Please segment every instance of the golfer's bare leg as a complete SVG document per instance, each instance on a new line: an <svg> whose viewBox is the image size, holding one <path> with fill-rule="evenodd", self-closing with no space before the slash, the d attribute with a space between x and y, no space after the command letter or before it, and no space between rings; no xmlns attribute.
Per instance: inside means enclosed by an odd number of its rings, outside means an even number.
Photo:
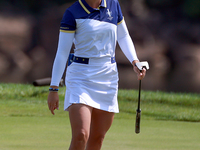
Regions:
<svg viewBox="0 0 200 150"><path fill-rule="evenodd" d="M69 114L72 131L72 137L71 144L69 150L85 150L86 145L89 135L90 130L91 116L92 108L88 106L81 104L74 104L69 107Z"/></svg>
<svg viewBox="0 0 200 150"><path fill-rule="evenodd" d="M92 119L90 131L90 135L88 141L86 150L100 150L106 133L109 129L113 121L114 117L114 113L112 113L96 109L93 109L92 114Z"/></svg>

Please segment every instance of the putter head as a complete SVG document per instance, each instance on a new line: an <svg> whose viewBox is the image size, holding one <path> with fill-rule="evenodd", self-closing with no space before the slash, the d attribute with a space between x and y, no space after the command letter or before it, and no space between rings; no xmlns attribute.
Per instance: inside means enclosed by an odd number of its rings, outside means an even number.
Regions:
<svg viewBox="0 0 200 150"><path fill-rule="evenodd" d="M136 65L140 71L141 70L143 69L143 67L146 68L147 71L149 69L149 65L147 61L142 61L144 62L137 62Z"/></svg>

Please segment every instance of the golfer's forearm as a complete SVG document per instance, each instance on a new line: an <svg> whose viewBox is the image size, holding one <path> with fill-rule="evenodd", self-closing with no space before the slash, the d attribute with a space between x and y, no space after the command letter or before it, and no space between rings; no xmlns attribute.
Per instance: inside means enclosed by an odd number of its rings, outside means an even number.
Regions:
<svg viewBox="0 0 200 150"><path fill-rule="evenodd" d="M58 47L56 56L54 62L52 72L51 86L56 86L58 87L63 74L65 69L67 60L69 55L69 51L70 52L74 37L74 33L68 33L60 32L59 39Z"/></svg>
<svg viewBox="0 0 200 150"><path fill-rule="evenodd" d="M117 26L117 39L120 47L127 58L131 63L136 60L138 60L138 59L135 49L133 42L129 34L128 30L126 26L125 21L122 22L122 23Z"/></svg>
<svg viewBox="0 0 200 150"><path fill-rule="evenodd" d="M60 88L57 86L50 86L50 88L56 89Z"/></svg>

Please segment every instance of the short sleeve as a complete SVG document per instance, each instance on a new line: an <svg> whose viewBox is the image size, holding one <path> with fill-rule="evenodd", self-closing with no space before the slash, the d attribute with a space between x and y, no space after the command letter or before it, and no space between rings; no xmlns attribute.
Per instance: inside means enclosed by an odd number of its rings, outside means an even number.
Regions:
<svg viewBox="0 0 200 150"><path fill-rule="evenodd" d="M117 24L120 24L123 20L123 16L119 2L117 0L117 4L118 16L118 20Z"/></svg>
<svg viewBox="0 0 200 150"><path fill-rule="evenodd" d="M76 28L76 22L74 18L74 17L71 12L67 9L65 12L61 21L60 27L60 31L63 32L71 33L75 32Z"/></svg>

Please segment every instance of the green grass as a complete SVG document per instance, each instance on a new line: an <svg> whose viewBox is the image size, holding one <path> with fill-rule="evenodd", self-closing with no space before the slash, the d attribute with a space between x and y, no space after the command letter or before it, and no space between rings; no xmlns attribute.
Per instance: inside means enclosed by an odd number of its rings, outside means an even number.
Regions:
<svg viewBox="0 0 200 150"><path fill-rule="evenodd" d="M167 93L158 91L154 92L150 91L142 91L141 94L141 105L142 113L143 117L148 118L159 120L166 120L183 121L200 122L200 94L184 93ZM119 93L119 98L120 108L121 112L129 114L131 114L135 113L135 109L133 108L137 108L137 105L138 91L130 90L120 90Z"/></svg>
<svg viewBox="0 0 200 150"><path fill-rule="evenodd" d="M181 121L200 122L200 94L182 93L168 93L157 91L156 92L150 91L141 91L141 101L142 117L147 119L166 120ZM49 116L49 110L47 109L47 105L46 101L48 93L48 87L35 87L31 85L15 84L0 84L0 98L1 96L0 105L0 109L2 112L0 116ZM130 119L135 113L137 107L138 91L136 90L119 90L118 100L119 99L120 114L116 115L116 117L121 118L125 118ZM64 109L63 108L63 102L65 91L65 87L61 87L59 91L60 103L60 110ZM57 111L58 115L61 116L66 115L65 111Z"/></svg>
<svg viewBox="0 0 200 150"><path fill-rule="evenodd" d="M142 91L141 102L142 115L141 122L141 134L134 134L135 118L135 113L137 106L138 90L119 90L119 101L120 113L115 115L115 119L111 128L107 134L103 145L102 150L153 150L199 150L200 148L200 99L200 94L184 93L168 93L157 91ZM63 102L65 91L65 87L60 88L59 92L60 102L60 110L56 111L56 116L51 115L48 109L46 100L48 93L48 87L35 87L31 85L15 84L0 84L0 150L50 150L56 149L63 150L68 148L71 137L70 125L67 112L63 111Z"/></svg>
<svg viewBox="0 0 200 150"><path fill-rule="evenodd" d="M111 128L107 134L103 145L102 150L168 150L200 150L200 139L199 132L200 124L198 123L169 121L141 120L141 134L134 134L134 119L115 119ZM48 117L0 117L1 120L0 125L0 149L3 150L57 150L66 150L69 146L71 135L70 127L68 117L62 117L50 116Z"/></svg>

